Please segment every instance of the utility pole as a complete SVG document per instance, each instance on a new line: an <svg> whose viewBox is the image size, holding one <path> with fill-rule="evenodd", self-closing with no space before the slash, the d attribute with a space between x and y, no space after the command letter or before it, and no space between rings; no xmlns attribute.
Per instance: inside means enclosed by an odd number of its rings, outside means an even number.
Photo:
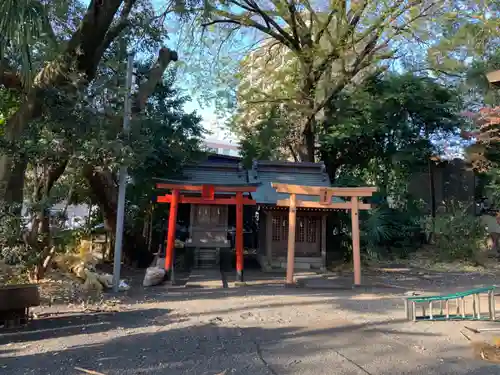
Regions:
<svg viewBox="0 0 500 375"><path fill-rule="evenodd" d="M119 291L122 252L123 235L124 227L124 221L125 201L127 177L127 165L121 165L119 172L119 189L116 224L114 256L113 279L113 289L115 293ZM126 85L124 104L123 130L125 137L129 134L131 111L131 92L133 68L133 54L129 54L127 62Z"/></svg>

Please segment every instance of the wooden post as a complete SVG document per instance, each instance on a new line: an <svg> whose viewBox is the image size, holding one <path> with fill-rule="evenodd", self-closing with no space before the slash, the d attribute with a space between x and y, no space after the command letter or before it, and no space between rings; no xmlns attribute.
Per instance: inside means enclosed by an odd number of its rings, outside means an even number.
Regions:
<svg viewBox="0 0 500 375"><path fill-rule="evenodd" d="M295 245L295 240L296 218L296 194L290 194L289 217L288 243L287 256L287 266L286 285L294 285L294 267Z"/></svg>
<svg viewBox="0 0 500 375"><path fill-rule="evenodd" d="M272 235L273 225L272 227L273 215L274 215L272 211L265 211L266 215L266 224L265 239L266 259L269 270L273 269L272 268Z"/></svg>
<svg viewBox="0 0 500 375"><path fill-rule="evenodd" d="M236 280L242 283L243 279L244 258L243 249L243 201L243 192L237 192L236 197L237 202L236 205L236 237L235 241L236 253L236 269L237 273Z"/></svg>
<svg viewBox="0 0 500 375"><path fill-rule="evenodd" d="M152 240L153 230L153 225L154 211L155 207L152 203L151 208L151 212L149 224L148 233L148 252L151 253Z"/></svg>
<svg viewBox="0 0 500 375"><path fill-rule="evenodd" d="M492 320L496 320L496 306L495 293L493 290L491 293L492 317L491 321Z"/></svg>
<svg viewBox="0 0 500 375"><path fill-rule="evenodd" d="M352 237L353 257L354 279L354 286L361 286L361 267L360 244L359 217L359 204L357 195L351 198L352 209L351 207L352 231Z"/></svg>
<svg viewBox="0 0 500 375"><path fill-rule="evenodd" d="M477 294L477 318L480 319L481 319L481 305L480 301L481 295L479 294Z"/></svg>
<svg viewBox="0 0 500 375"><path fill-rule="evenodd" d="M322 260L321 271L324 272L326 271L327 262L326 247L326 243L327 219L327 215L323 215L321 218L321 258Z"/></svg>
<svg viewBox="0 0 500 375"><path fill-rule="evenodd" d="M173 255L175 243L176 231L177 209L178 209L179 191L176 189L172 189L172 197L170 207L168 227L167 238L166 254L165 261L165 266L166 274L165 276L166 280L170 280L171 276L172 267L173 261Z"/></svg>

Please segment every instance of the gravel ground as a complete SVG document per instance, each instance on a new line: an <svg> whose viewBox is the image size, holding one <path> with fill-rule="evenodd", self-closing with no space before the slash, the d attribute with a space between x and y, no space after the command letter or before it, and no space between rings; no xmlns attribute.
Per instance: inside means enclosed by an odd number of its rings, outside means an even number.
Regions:
<svg viewBox="0 0 500 375"><path fill-rule="evenodd" d="M40 319L35 320L29 328L21 331L0 333L0 375L31 374L49 375L96 374L116 375L121 374L217 375L221 374L264 375L306 374L373 375L465 374L476 375L499 374L500 367L472 359L469 343L459 333L463 322L420 322L415 324L404 321L402 300L403 290L380 290L360 291L317 289L287 289L280 285L262 285L221 289L196 289L157 287L131 294L117 305L107 304L107 312L78 313L82 306L45 308L39 310Z"/></svg>

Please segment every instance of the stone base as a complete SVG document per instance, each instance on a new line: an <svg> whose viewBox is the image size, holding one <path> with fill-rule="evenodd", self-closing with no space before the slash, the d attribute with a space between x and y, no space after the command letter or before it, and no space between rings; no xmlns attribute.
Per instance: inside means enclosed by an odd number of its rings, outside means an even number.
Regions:
<svg viewBox="0 0 500 375"><path fill-rule="evenodd" d="M322 272L327 269L321 257L295 257L294 267L295 271L318 271ZM262 255L258 258L262 271L266 272L281 271L286 270L287 266L287 262L286 257L273 258L271 262L269 262L267 256Z"/></svg>

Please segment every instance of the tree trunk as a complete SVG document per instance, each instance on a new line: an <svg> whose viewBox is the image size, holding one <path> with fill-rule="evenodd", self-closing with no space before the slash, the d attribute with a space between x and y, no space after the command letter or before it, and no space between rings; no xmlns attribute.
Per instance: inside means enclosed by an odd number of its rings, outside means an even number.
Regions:
<svg viewBox="0 0 500 375"><path fill-rule="evenodd" d="M22 204L24 181L24 177L27 161L18 148L23 146L18 144L20 138L27 123L40 113L40 106L37 100L36 92L34 90L24 99L16 113L7 120L4 127L4 140L11 149L9 153L0 154L0 201L9 206L13 203Z"/></svg>
<svg viewBox="0 0 500 375"><path fill-rule="evenodd" d="M302 135L303 139L304 147L306 153L304 156L302 161L311 162L315 162L316 160L315 156L316 154L316 137L314 133L314 125L309 128L312 129L307 131ZM314 118L311 121L315 122Z"/></svg>
<svg viewBox="0 0 500 375"><path fill-rule="evenodd" d="M34 204L41 204L38 210L34 214L32 219L30 232L25 237L25 242L27 246L35 252L36 261L33 268L29 272L30 279L33 281L38 281L43 278L46 271L50 264L52 257L55 252L55 247L53 243L50 228L50 211L42 204L50 198L50 192L55 183L65 171L69 159L63 157L59 163L47 167L47 171L42 178L43 179L35 188L33 195Z"/></svg>
<svg viewBox="0 0 500 375"><path fill-rule="evenodd" d="M303 131L300 135L300 137L296 140L296 144L294 149L295 153L298 157L299 161L306 162L316 162L316 137L314 133L314 125L306 125L307 129ZM314 118L306 121L310 121L315 122Z"/></svg>
<svg viewBox="0 0 500 375"><path fill-rule="evenodd" d="M14 210L13 212L17 215L21 215L24 193L25 174L28 162L26 157L22 156L19 160L16 161L10 177L6 192L6 196L5 200Z"/></svg>
<svg viewBox="0 0 500 375"><path fill-rule="evenodd" d="M335 181L337 176L337 172L340 166L338 162L338 160L332 152L321 151L321 156L322 160L325 164L326 169L331 183L333 184Z"/></svg>
<svg viewBox="0 0 500 375"><path fill-rule="evenodd" d="M315 135L308 131L307 133L303 133L298 140L296 145L294 149L295 153L298 157L298 161L307 162L315 162L316 160L315 156L316 152L315 141Z"/></svg>
<svg viewBox="0 0 500 375"><path fill-rule="evenodd" d="M86 13L78 28L68 42L66 50L57 58L46 64L36 76L31 86L25 89L28 93L15 114L7 120L4 129L4 139L13 146L19 146L18 142L27 124L34 119L40 116L43 91L48 88L56 88L74 91L76 86L86 86L94 77L99 63L104 52L112 42L128 24L127 18L131 7L124 7L119 22L111 27L114 17L124 0L109 0L105 1L91 0ZM12 153L0 154L0 201L9 204L11 199L18 199L22 194L22 187L16 184L15 179L19 180L19 173L14 176L15 164L15 159ZM72 73L83 74L79 82L71 82Z"/></svg>
<svg viewBox="0 0 500 375"><path fill-rule="evenodd" d="M89 184L101 210L104 220L105 229L113 234L116 232L116 227L118 196L118 187L114 180L112 172L105 168L100 168L90 165L84 167L83 173ZM171 61L177 61L178 57L176 52L167 48L163 48L159 51L158 58L148 73L148 79L140 85L132 106L132 115L137 115L143 111L149 98L153 93L156 86L161 80L166 69ZM145 240L140 231L135 228L128 228L132 230L124 232L123 252L126 258L131 262L135 263L140 267L145 267L149 266L153 258L147 247Z"/></svg>
<svg viewBox="0 0 500 375"><path fill-rule="evenodd" d="M118 188L113 178L111 171L104 169L98 169L90 165L84 167L83 173L88 182L103 215L105 229L113 234L116 232L117 200L118 202ZM152 254L148 252L146 242L139 232L132 230L124 230L123 253L128 262L133 263L142 268L147 267L151 264L153 258Z"/></svg>
<svg viewBox="0 0 500 375"><path fill-rule="evenodd" d="M315 162L316 150L316 106L315 99L317 87L317 82L313 79L315 67L310 56L304 55L301 66L304 77L301 83L301 88L299 101L304 110L301 112L304 119L300 131L300 139L299 154L302 162Z"/></svg>

